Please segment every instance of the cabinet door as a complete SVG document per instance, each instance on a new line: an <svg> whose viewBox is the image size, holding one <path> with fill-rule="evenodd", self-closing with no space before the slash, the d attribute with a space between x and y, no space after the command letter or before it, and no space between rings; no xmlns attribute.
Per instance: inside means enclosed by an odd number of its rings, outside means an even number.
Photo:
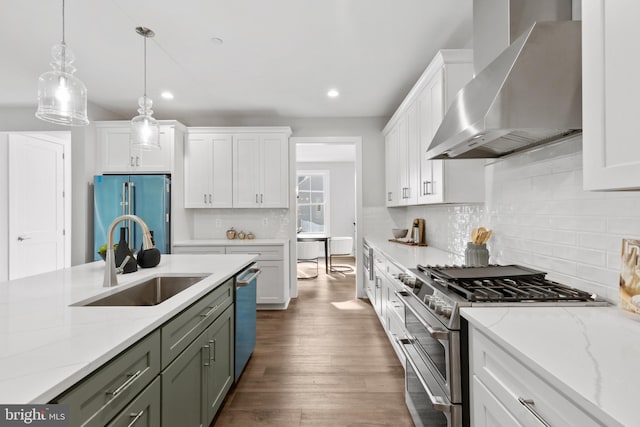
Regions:
<svg viewBox="0 0 640 427"><path fill-rule="evenodd" d="M131 149L131 154L135 161L135 166L131 169L136 172L171 173L172 171L174 129L172 126L160 126L160 149L150 150Z"/></svg>
<svg viewBox="0 0 640 427"><path fill-rule="evenodd" d="M407 109L407 134L406 157L406 163L400 163L401 167L405 166L406 170L404 175L405 179L404 187L406 188L405 201L405 205L413 205L417 204L419 191L418 186L420 162L419 153L419 131L418 124L417 103L415 102Z"/></svg>
<svg viewBox="0 0 640 427"><path fill-rule="evenodd" d="M211 175L212 161L211 146L209 138L205 135L195 134L197 135L189 135L185 149L185 208L203 208L210 207L211 189Z"/></svg>
<svg viewBox="0 0 640 427"><path fill-rule="evenodd" d="M260 205L264 208L288 208L288 173L289 169L288 146L288 139L283 135L264 135L260 137L261 143L261 177Z"/></svg>
<svg viewBox="0 0 640 427"><path fill-rule="evenodd" d="M251 135L238 135L233 137L233 207L240 208L255 208L259 207L259 193L260 171L261 167L260 158L260 140L258 135L249 134Z"/></svg>
<svg viewBox="0 0 640 427"><path fill-rule="evenodd" d="M210 201L210 207L217 208L228 208L232 207L233 184L232 183L233 176L232 171L233 162L232 157L233 148L231 135L211 135L211 148L213 164L209 166L211 167L211 183L212 197Z"/></svg>
<svg viewBox="0 0 640 427"><path fill-rule="evenodd" d="M156 427L161 425L160 417L161 393L160 378L157 378L141 393L106 426L109 427Z"/></svg>
<svg viewBox="0 0 640 427"><path fill-rule="evenodd" d="M419 153L420 157L419 188L418 203L439 203L443 202L443 191L442 160L427 160L426 153L437 130L444 116L443 76L442 71L436 73L420 94L418 99L419 129Z"/></svg>
<svg viewBox="0 0 640 427"><path fill-rule="evenodd" d="M257 304L280 304L285 302L284 293L285 295L284 269L283 265L284 261L258 261L257 264L262 271L257 280Z"/></svg>
<svg viewBox="0 0 640 427"><path fill-rule="evenodd" d="M385 172L386 194L386 206L390 207L399 205L401 199L399 167L399 163L400 159L399 154L399 126L397 125L385 136Z"/></svg>
<svg viewBox="0 0 640 427"><path fill-rule="evenodd" d="M640 34L636 19L640 14L640 2L629 0L608 1L602 0L584 0L582 4L583 114L583 133L584 187L588 190L619 190L640 189L640 145L636 142L637 132L634 125L638 116L637 101L640 97L640 87L637 83L637 71L640 67L640 58L634 54Z"/></svg>
<svg viewBox="0 0 640 427"><path fill-rule="evenodd" d="M516 419L500 402L484 385L476 376L473 376L472 387L472 404L471 425L478 427L516 427L523 426Z"/></svg>
<svg viewBox="0 0 640 427"><path fill-rule="evenodd" d="M232 304L207 330L209 358L209 363L207 377L207 396L208 418L209 422L213 419L220 407L227 393L231 387L234 381L234 317L233 319L234 308Z"/></svg>
<svg viewBox="0 0 640 427"><path fill-rule="evenodd" d="M97 134L99 148L98 152L100 157L97 160L102 172L129 172L135 167L136 161L135 156L132 155L130 149L130 127L122 125L115 127L98 127Z"/></svg>
<svg viewBox="0 0 640 427"><path fill-rule="evenodd" d="M208 336L206 332L198 336L173 363L162 372L162 424L166 426L205 427L209 425L207 397L207 383L209 364L209 351Z"/></svg>

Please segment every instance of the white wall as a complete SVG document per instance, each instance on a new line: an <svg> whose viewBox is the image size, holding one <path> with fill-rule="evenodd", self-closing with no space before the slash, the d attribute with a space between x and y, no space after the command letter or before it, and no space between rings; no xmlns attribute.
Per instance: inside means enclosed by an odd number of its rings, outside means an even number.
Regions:
<svg viewBox="0 0 640 427"><path fill-rule="evenodd" d="M355 163L351 162L297 162L297 170L312 170L317 171L328 170L330 175L330 233L331 236L349 236L354 238L355 206L356 201L355 194Z"/></svg>
<svg viewBox="0 0 640 427"><path fill-rule="evenodd" d="M482 224L494 230L489 246L492 262L522 264L548 272L550 278L598 294L612 301L618 301L621 244L623 238L640 238L640 192L587 192L582 190L582 140L578 138L490 163L486 168L486 208L475 206L411 207L407 215L420 214L427 218L428 242L437 247L462 253L471 228Z"/></svg>
<svg viewBox="0 0 640 427"><path fill-rule="evenodd" d="M72 192L71 197L72 208L71 251L71 264L75 265L84 263L93 259L92 229L93 223L91 182L95 171L95 145L93 126L72 128L48 123L35 118L36 105L22 107L0 108L0 131L8 132L15 131L71 131ZM113 120L122 118L94 104L88 103L88 115L91 120ZM5 209L0 207L0 229L0 247L6 247L8 243L5 227L6 216ZM4 146L0 148L0 168L6 161L7 150L4 141L0 141ZM7 181L6 172L0 175L2 182L1 188L6 187Z"/></svg>

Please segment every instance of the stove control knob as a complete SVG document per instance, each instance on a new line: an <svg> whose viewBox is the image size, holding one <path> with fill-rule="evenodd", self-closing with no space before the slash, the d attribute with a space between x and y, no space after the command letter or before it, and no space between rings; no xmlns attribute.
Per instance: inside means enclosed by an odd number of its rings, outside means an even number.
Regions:
<svg viewBox="0 0 640 427"><path fill-rule="evenodd" d="M432 296L429 301L429 307L432 309L436 309L437 304L442 301L437 297L435 296Z"/></svg>
<svg viewBox="0 0 640 427"><path fill-rule="evenodd" d="M441 309L441 315L447 318L450 318L452 314L452 307L448 305L443 305Z"/></svg>

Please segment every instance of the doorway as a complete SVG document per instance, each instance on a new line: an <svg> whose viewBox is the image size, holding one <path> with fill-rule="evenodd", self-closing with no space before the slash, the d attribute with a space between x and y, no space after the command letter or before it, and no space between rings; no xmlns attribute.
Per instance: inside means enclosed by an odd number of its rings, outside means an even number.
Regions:
<svg viewBox="0 0 640 427"><path fill-rule="evenodd" d="M3 157L7 164L7 185L4 190L7 194L8 206L1 214L6 225L6 255L7 265L0 274L10 280L46 272L70 266L70 218L71 206L70 147L71 139L70 132L30 132L3 134L8 146Z"/></svg>
<svg viewBox="0 0 640 427"><path fill-rule="evenodd" d="M323 212L323 222L326 216L326 234L331 237L342 236L352 236L356 265L361 265L362 217L362 137L291 137L290 142L290 184L289 235L292 236L290 247L290 269L291 297L295 298L298 294L296 277L297 267L297 260L296 235L300 226L299 222L297 198L298 172L306 170L310 176L319 176L328 172L329 178L326 182L331 182L332 205L333 215L324 206L320 209L311 210L309 217L303 220L313 219L315 228L320 217L313 218L313 212ZM340 186L339 167L335 171L331 171L331 158L325 156L332 153L338 161L333 163L345 163L345 157L352 155L351 163L353 180L351 191L347 196L337 194L336 185ZM355 271L355 286L354 293L356 297L363 297L365 293L362 282L362 274L356 266ZM352 209L350 214L334 213L343 204L351 205ZM309 153L303 166L297 167L298 151L302 153ZM316 182L321 182L316 178Z"/></svg>

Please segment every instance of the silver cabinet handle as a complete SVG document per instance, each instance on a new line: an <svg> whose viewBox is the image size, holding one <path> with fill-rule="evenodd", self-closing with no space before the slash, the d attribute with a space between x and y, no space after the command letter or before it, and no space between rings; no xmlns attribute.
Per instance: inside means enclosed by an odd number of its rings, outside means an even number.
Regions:
<svg viewBox="0 0 640 427"><path fill-rule="evenodd" d="M260 197L260 203L263 203L263 195L261 192Z"/></svg>
<svg viewBox="0 0 640 427"><path fill-rule="evenodd" d="M28 240L32 238L29 237L21 236L18 236L17 240L20 241Z"/></svg>
<svg viewBox="0 0 640 427"><path fill-rule="evenodd" d="M258 201L258 195L256 192L255 199L256 204L260 203Z"/></svg>
<svg viewBox="0 0 640 427"><path fill-rule="evenodd" d="M219 305L214 305L216 306L209 306L210 310L208 312L200 314L200 316L204 318L208 317L218 309Z"/></svg>
<svg viewBox="0 0 640 427"><path fill-rule="evenodd" d="M210 362L209 364L210 358L203 355L204 360L203 365L203 366L208 367L210 366ZM201 350L204 351L205 349L208 353L210 351L209 349L209 345L204 345Z"/></svg>
<svg viewBox="0 0 640 427"><path fill-rule="evenodd" d="M107 391L106 394L115 397L127 388L142 374L142 370L138 370L136 373L132 374L128 374L128 379L113 391Z"/></svg>
<svg viewBox="0 0 640 427"><path fill-rule="evenodd" d="M551 425L538 413L534 407L535 403L532 399L525 399L519 396L518 400L530 413L540 421L540 423L546 427L551 427Z"/></svg>
<svg viewBox="0 0 640 427"><path fill-rule="evenodd" d="M140 165L140 160L139 156L136 156L136 167L139 167Z"/></svg>
<svg viewBox="0 0 640 427"><path fill-rule="evenodd" d="M388 201L392 201L392 192L388 192Z"/></svg>
<svg viewBox="0 0 640 427"><path fill-rule="evenodd" d="M428 195L433 194L433 193L429 191L429 185L433 183L430 181L424 181L423 184L423 195Z"/></svg>
<svg viewBox="0 0 640 427"><path fill-rule="evenodd" d="M210 364L216 363L215 362L215 354L216 346L215 348L216 342L216 340L209 340L209 345L210 343L209 350L209 356ZM212 354L213 352L213 356Z"/></svg>
<svg viewBox="0 0 640 427"><path fill-rule="evenodd" d="M134 418L132 420L127 426L128 427L132 427L144 413L144 410L143 410L138 413L130 413L129 416Z"/></svg>
<svg viewBox="0 0 640 427"><path fill-rule="evenodd" d="M203 201L206 205L207 201L207 195L205 194L203 194Z"/></svg>
<svg viewBox="0 0 640 427"><path fill-rule="evenodd" d="M135 166L134 157L132 156L130 156L130 166L133 167Z"/></svg>
<svg viewBox="0 0 640 427"><path fill-rule="evenodd" d="M212 203L212 194L209 194L209 203Z"/></svg>

